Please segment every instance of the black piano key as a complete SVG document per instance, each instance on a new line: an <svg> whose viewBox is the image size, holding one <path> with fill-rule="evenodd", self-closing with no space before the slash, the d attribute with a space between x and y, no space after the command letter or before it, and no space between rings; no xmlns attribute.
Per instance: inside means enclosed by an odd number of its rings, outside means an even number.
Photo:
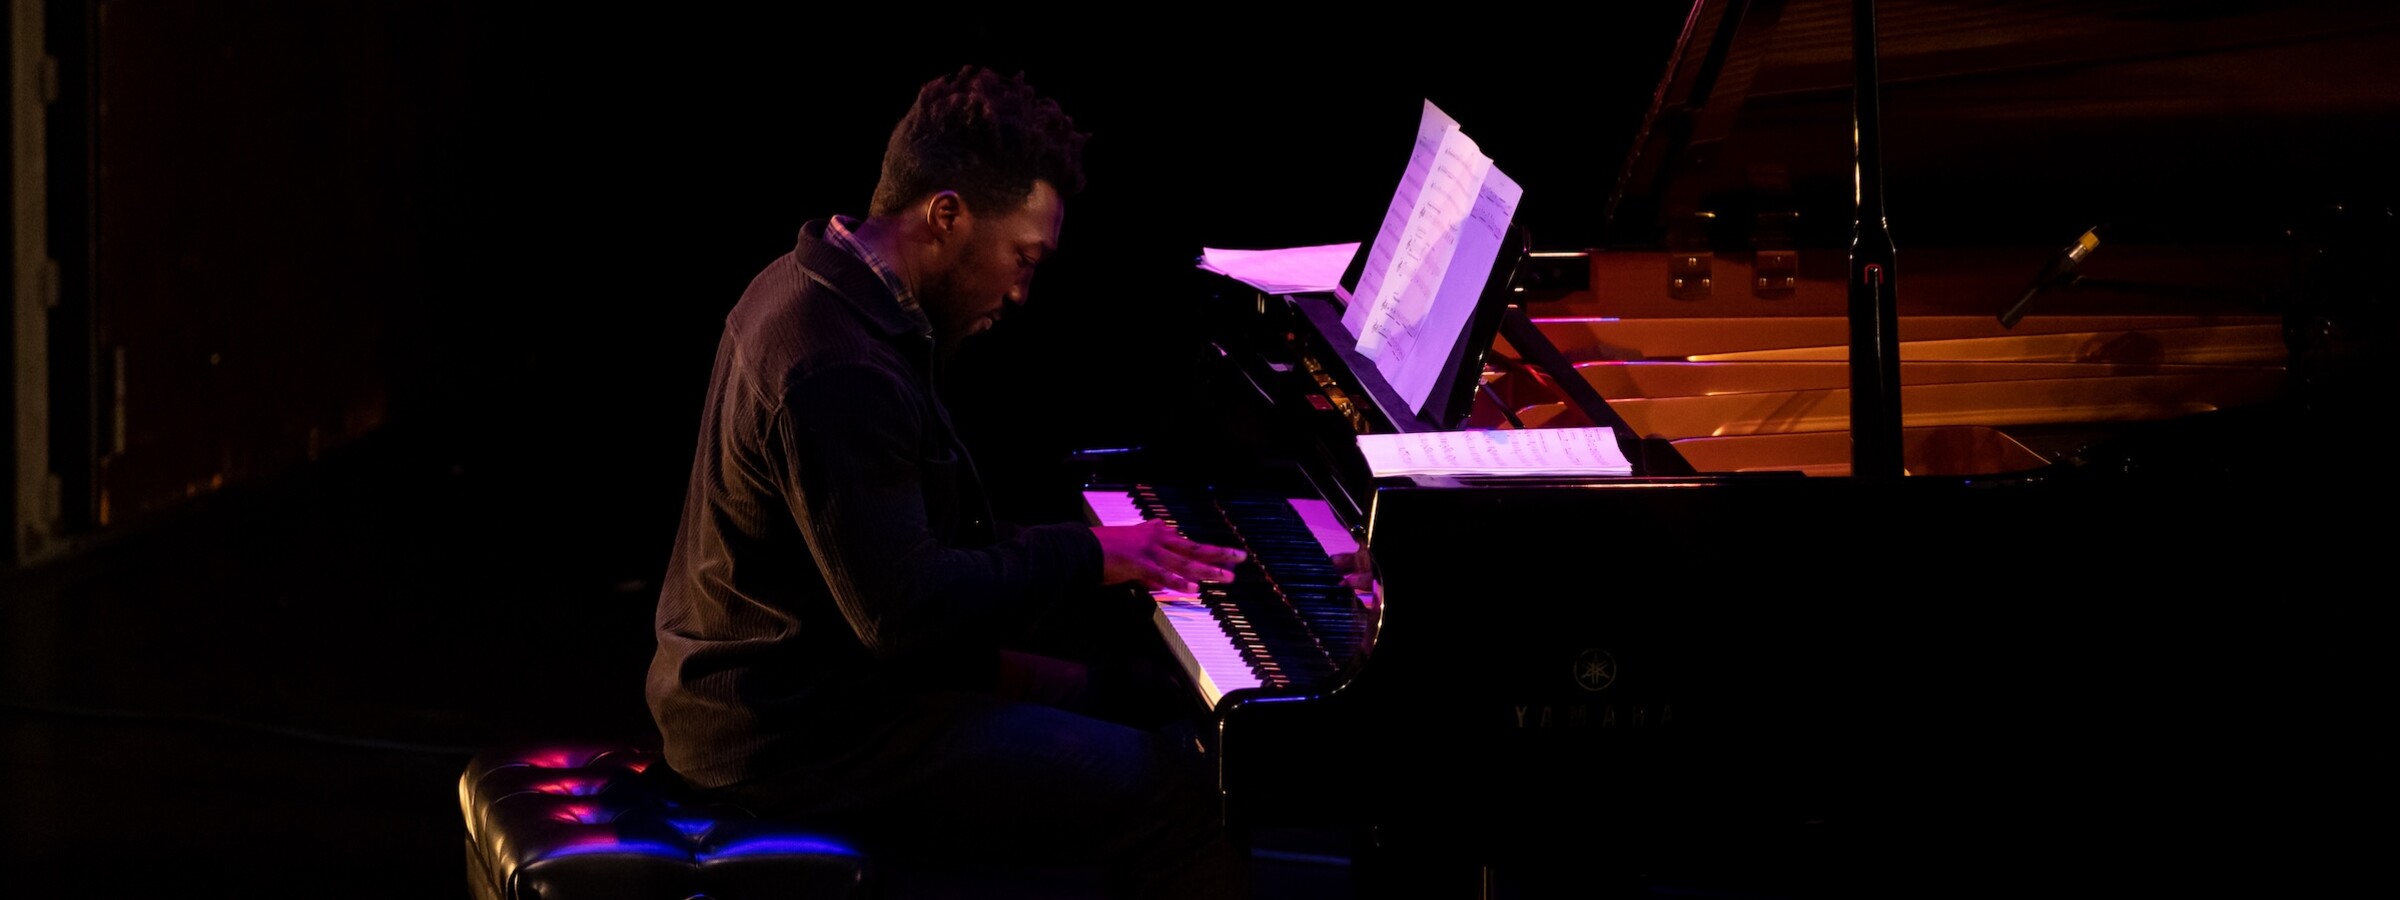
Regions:
<svg viewBox="0 0 2400 900"><path fill-rule="evenodd" d="M1248 553L1229 583L1203 585L1201 596L1230 642L1263 683L1277 686L1330 681L1355 654L1369 632L1356 593L1341 585L1342 574L1285 497L1247 492L1232 494L1170 486L1143 486L1128 493L1146 518L1168 521L1191 540L1242 548Z"/></svg>

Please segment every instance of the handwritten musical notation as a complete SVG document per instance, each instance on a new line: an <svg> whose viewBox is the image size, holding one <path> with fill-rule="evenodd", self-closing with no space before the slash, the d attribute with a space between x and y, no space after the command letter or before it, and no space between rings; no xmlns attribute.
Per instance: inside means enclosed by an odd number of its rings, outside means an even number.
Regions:
<svg viewBox="0 0 2400 900"><path fill-rule="evenodd" d="M1421 475L1539 476L1630 475L1632 466L1616 442L1613 428L1586 427L1401 433L1360 435L1355 439L1370 470L1377 477Z"/></svg>
<svg viewBox="0 0 2400 900"><path fill-rule="evenodd" d="M1521 187L1485 159L1480 185L1464 208L1465 215L1443 232L1445 261L1442 275L1412 279L1412 295L1403 298L1399 307L1415 328L1401 343L1406 347L1377 361L1378 367L1392 387L1420 414L1432 394L1451 373L1447 364L1453 351L1466 335L1467 327L1482 296L1504 242L1507 226L1522 195ZM1387 350L1398 346L1387 338Z"/></svg>
<svg viewBox="0 0 2400 900"><path fill-rule="evenodd" d="M1404 358L1414 352L1414 340L1433 300L1433 292L1447 272L1460 225L1467 219L1480 184L1492 164L1472 140L1453 124L1442 133L1402 228L1393 244L1374 294L1361 290L1352 296L1367 301L1364 319L1356 334L1360 354L1381 363L1387 351Z"/></svg>
<svg viewBox="0 0 2400 900"><path fill-rule="evenodd" d="M1360 354L1371 361L1415 412L1422 413L1435 388L1444 382L1448 364L1488 280L1522 191L1451 118L1427 101L1409 165L1342 319Z"/></svg>
<svg viewBox="0 0 2400 900"><path fill-rule="evenodd" d="M1458 124L1429 100L1424 103L1410 158L1374 241L1370 245L1364 269L1352 294L1354 301L1345 311L1342 323L1354 338L1364 332L1367 315L1374 299L1380 296L1402 234L1407 231L1420 195L1440 155L1445 136L1458 130Z"/></svg>

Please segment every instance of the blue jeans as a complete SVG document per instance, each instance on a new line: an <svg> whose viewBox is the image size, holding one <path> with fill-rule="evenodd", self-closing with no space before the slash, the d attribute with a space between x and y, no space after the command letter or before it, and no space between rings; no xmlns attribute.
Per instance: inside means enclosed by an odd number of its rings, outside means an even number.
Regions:
<svg viewBox="0 0 2400 900"><path fill-rule="evenodd" d="M828 741L847 748L717 792L763 816L795 819L853 836L879 860L898 864L1096 866L1106 871L1113 895L1132 897L1242 897L1248 894L1248 859L1221 827L1213 768L1197 737L1204 728L1198 718L1154 729L1129 726L1021 696L1074 705L1090 694L1078 665L1010 654L994 691L918 691L879 699L863 720L841 726L857 739Z"/></svg>

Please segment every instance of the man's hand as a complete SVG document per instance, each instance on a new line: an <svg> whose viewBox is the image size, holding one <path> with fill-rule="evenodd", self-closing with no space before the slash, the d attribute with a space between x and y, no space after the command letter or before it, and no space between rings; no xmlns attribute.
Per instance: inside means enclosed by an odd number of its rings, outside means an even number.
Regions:
<svg viewBox="0 0 2400 900"><path fill-rule="evenodd" d="M1374 576L1371 559L1367 550L1362 548L1356 552L1331 555L1329 562L1341 573L1344 585L1358 592L1371 592L1374 587Z"/></svg>
<svg viewBox="0 0 2400 900"><path fill-rule="evenodd" d="M1135 582L1148 589L1197 592L1200 581L1228 582L1235 576L1226 567L1240 562L1247 557L1242 550L1199 543L1186 539L1164 521L1152 520L1135 525L1091 527L1104 553L1103 581L1108 584Z"/></svg>

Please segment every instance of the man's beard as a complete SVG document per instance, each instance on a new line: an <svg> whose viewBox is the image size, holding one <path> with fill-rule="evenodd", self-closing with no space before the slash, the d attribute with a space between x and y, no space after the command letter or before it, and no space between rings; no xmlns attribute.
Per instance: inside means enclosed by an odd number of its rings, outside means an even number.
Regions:
<svg viewBox="0 0 2400 900"><path fill-rule="evenodd" d="M955 270L943 272L925 284L919 291L919 304L931 327L937 350L946 355L956 350L960 343L978 332L978 324L987 314L976 311Z"/></svg>

